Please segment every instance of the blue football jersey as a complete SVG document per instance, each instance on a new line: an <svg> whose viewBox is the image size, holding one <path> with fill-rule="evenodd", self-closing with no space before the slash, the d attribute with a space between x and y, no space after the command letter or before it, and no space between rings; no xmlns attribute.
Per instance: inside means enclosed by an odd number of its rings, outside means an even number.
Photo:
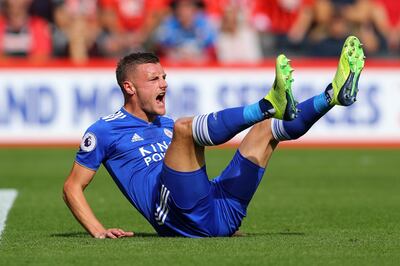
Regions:
<svg viewBox="0 0 400 266"><path fill-rule="evenodd" d="M77 163L89 169L97 170L102 163L114 180L122 192L141 214L154 226L156 222L154 220L154 211L156 202L160 187L160 174L165 153L172 140L173 120L165 117L160 116L153 122L149 123L134 116L129 113L122 107L118 112L100 119L88 128L82 140L81 146L76 158Z"/></svg>
<svg viewBox="0 0 400 266"><path fill-rule="evenodd" d="M83 137L76 159L77 164L96 171L102 163L122 192L131 203L149 222L160 236L181 236L194 237L227 236L232 235L239 227L242 220L246 215L247 206L263 175L264 169L256 165L242 156L238 151L225 170L213 180L209 181L205 166L200 169L190 172L178 172L169 168L163 163L166 152L172 140L174 121L161 115L151 124L128 113L125 109L121 108L118 112L100 119L87 129Z"/></svg>

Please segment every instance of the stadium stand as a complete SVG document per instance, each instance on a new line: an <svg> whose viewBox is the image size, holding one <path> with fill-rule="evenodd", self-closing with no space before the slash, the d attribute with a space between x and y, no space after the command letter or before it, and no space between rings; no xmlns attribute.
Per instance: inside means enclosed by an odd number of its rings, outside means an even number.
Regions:
<svg viewBox="0 0 400 266"><path fill-rule="evenodd" d="M351 34L359 36L369 57L391 58L400 56L400 3L395 0L216 0L127 0L123 1L111 0L0 0L1 8L0 26L1 50L1 57L19 57L49 59L62 57L78 64L101 58L115 59L128 52L145 50L155 51L162 56L174 60L186 57L186 61L215 62L257 62L263 59L272 57L283 51L290 56L312 56L323 57L337 55L344 38ZM185 32L182 28L173 32L170 28L180 20L175 16L182 16L182 12L176 12L183 7L193 6L196 10L194 18L201 19L197 26L203 27L202 32L210 32L206 38L203 33L193 39L187 37L199 30L194 28ZM178 34L186 33L185 38L178 44ZM173 41L180 49L172 49L168 43ZM263 52L260 56L259 49Z"/></svg>

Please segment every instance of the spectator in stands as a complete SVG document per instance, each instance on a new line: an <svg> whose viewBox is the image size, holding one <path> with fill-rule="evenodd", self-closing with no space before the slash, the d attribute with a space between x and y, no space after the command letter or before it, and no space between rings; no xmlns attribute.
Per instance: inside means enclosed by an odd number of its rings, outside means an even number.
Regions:
<svg viewBox="0 0 400 266"><path fill-rule="evenodd" d="M119 57L129 52L138 51L151 49L152 45L150 37L155 29L159 24L166 14L168 10L168 0L127 0L123 1L117 0L99 0L100 6L100 19L102 30L101 34L97 41L101 55L109 57Z"/></svg>
<svg viewBox="0 0 400 266"><path fill-rule="evenodd" d="M370 55L379 54L387 51L387 44L390 37L390 31L389 22L385 10L373 0L352 0L343 8L342 12L346 19L351 23L352 33L358 36L363 43L366 53Z"/></svg>
<svg viewBox="0 0 400 266"><path fill-rule="evenodd" d="M302 10L308 10L313 4L314 0L254 0L252 22L254 26L260 34L263 51L264 56L270 56L283 51L288 54L292 53L292 49L296 49L295 53L298 53L298 41L294 39L288 39L289 29L293 27L293 25L299 18L299 12Z"/></svg>
<svg viewBox="0 0 400 266"><path fill-rule="evenodd" d="M397 0L357 0L354 10L348 10L348 17L350 18L351 12L354 11L359 15L351 17L359 26L360 36L366 43L366 50L371 52L371 43L375 45L373 52L379 52L383 54L387 52L387 50L398 51L400 42L400 2Z"/></svg>
<svg viewBox="0 0 400 266"><path fill-rule="evenodd" d="M240 11L240 15L241 19L249 23L252 15L252 11L254 10L255 0L203 0L204 9L207 15L212 22L216 27L220 27L222 22L223 17L226 9L231 6L235 6L236 9Z"/></svg>
<svg viewBox="0 0 400 266"><path fill-rule="evenodd" d="M225 63L252 63L259 62L262 58L262 53L259 40L256 32L251 28L249 26L240 14L239 6L231 5L226 7L222 17L221 24L216 43L216 53L219 61Z"/></svg>
<svg viewBox="0 0 400 266"><path fill-rule="evenodd" d="M96 39L100 32L97 15L97 0L91 0L77 1L75 0L52 0L54 7L54 11L53 15L54 19L54 23L52 28L53 54L56 57L69 57L74 63L82 63L87 61L89 57L98 55L96 48Z"/></svg>
<svg viewBox="0 0 400 266"><path fill-rule="evenodd" d="M4 57L12 56L15 57L26 57L37 60L47 59L51 54L51 36L48 22L38 17L29 16L29 8L32 0L5 0L1 2L0 31L0 54Z"/></svg>
<svg viewBox="0 0 400 266"><path fill-rule="evenodd" d="M160 51L166 58L174 60L176 62L193 62L200 63L215 59L215 43L217 35L217 31L201 8L201 3L194 0L174 0L171 2L172 12L160 26L156 34L156 38Z"/></svg>
<svg viewBox="0 0 400 266"><path fill-rule="evenodd" d="M31 0L31 3L29 11L30 15L40 17L44 19L49 22L53 22L53 13L55 5L57 1L58 0Z"/></svg>
<svg viewBox="0 0 400 266"><path fill-rule="evenodd" d="M315 18L315 14L322 14L325 12L316 12L316 8L322 8L326 7L326 3L329 1L320 1L316 0L309 4L304 5L300 8L296 17L293 21L291 25L289 26L287 34L288 42L295 46L299 49L304 49L307 35L315 19L318 24L322 22L323 24L327 23L324 20L326 16L323 16Z"/></svg>
<svg viewBox="0 0 400 266"><path fill-rule="evenodd" d="M347 36L351 34L359 36L361 40L364 44L366 53L370 55L380 53L385 47L386 40L390 40L391 36L385 11L377 6L376 2L369 0L315 0L315 4L301 10L297 20L294 23L288 33L288 37L291 42L296 42L301 43L308 55L315 56L333 56L340 52L341 44Z"/></svg>
<svg viewBox="0 0 400 266"><path fill-rule="evenodd" d="M374 3L375 4L372 9L372 13L373 19L378 28L382 29L381 32L385 32L386 27L387 29L387 41L389 50L395 53L400 53L400 1L396 0L375 0Z"/></svg>
<svg viewBox="0 0 400 266"><path fill-rule="evenodd" d="M342 44L346 38L346 37L350 35L352 31L352 23L345 17L344 12L345 8L352 4L353 0L316 0L314 7L314 21L308 33L305 50L306 50L307 55L314 56L334 56L341 52Z"/></svg>
<svg viewBox="0 0 400 266"><path fill-rule="evenodd" d="M400 55L400 1L396 0L377 0L377 4L382 8L375 9L374 15L375 19L380 19L380 13L386 13L388 18L389 26L389 36L388 41L390 50ZM384 9L381 11L379 10Z"/></svg>

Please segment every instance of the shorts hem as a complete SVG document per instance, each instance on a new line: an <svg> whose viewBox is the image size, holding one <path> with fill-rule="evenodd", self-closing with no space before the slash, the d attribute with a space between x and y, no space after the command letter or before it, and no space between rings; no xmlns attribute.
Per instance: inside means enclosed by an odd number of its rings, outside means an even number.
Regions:
<svg viewBox="0 0 400 266"><path fill-rule="evenodd" d="M175 170L168 166L164 163L163 162L163 166L164 170L165 170L170 173L185 176L190 176L194 174L197 174L201 172L205 171L206 167L205 165L198 169L193 171L184 172Z"/></svg>
<svg viewBox="0 0 400 266"><path fill-rule="evenodd" d="M245 163L252 167L252 168L265 170L265 167L260 166L255 163L251 161L247 158L242 155L239 150L237 150L237 154L242 158Z"/></svg>

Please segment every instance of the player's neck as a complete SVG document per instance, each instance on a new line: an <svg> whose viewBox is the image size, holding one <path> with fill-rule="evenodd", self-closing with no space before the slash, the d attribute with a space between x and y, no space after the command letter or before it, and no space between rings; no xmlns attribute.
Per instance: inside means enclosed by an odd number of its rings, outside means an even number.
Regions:
<svg viewBox="0 0 400 266"><path fill-rule="evenodd" d="M157 117L157 115L148 114L146 113L141 109L136 106L130 105L132 104L125 103L123 107L126 111L132 115L145 121L149 123L153 122Z"/></svg>

